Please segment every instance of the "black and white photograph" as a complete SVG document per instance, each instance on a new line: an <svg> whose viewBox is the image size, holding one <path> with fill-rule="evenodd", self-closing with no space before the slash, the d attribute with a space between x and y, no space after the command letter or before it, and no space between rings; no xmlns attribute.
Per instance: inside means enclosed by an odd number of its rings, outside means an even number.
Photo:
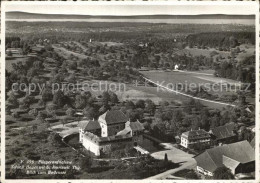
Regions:
<svg viewBox="0 0 260 183"><path fill-rule="evenodd" d="M10 182L18 180L34 181L39 180L68 180L110 180L140 180L144 181L159 180L185 181L198 180L243 180L254 183L259 179L259 126L256 122L259 115L259 62L259 19L259 2L253 2L163 2L49 2L2 2L1 13L2 34L1 87L2 102L1 113L1 167L2 181Z"/></svg>

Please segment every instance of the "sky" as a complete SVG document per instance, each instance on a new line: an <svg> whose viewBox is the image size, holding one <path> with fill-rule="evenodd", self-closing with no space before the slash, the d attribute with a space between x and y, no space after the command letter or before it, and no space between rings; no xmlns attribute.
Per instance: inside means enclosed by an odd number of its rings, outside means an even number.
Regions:
<svg viewBox="0 0 260 183"><path fill-rule="evenodd" d="M33 13L54 14L66 14L89 15L113 15L118 16L123 15L127 16L128 15L154 15L158 14L179 15L186 15L209 14L234 14L244 15L253 14L253 9L255 9L254 5L242 5L244 6L239 5L235 6L231 5L174 5L120 5L94 5L78 4L68 5L62 4L64 5L44 4L34 4L31 2L29 2L33 4L5 4L5 11L20 11Z"/></svg>

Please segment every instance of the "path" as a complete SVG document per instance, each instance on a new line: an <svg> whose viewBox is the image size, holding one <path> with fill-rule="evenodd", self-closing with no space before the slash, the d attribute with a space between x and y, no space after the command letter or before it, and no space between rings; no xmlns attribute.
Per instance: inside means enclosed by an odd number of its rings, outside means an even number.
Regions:
<svg viewBox="0 0 260 183"><path fill-rule="evenodd" d="M73 122L65 124L66 125L60 124L56 125L49 128L50 130L55 132L59 134L62 138L64 138L70 135L74 134L79 133L79 131L78 122L76 121L77 122Z"/></svg>
<svg viewBox="0 0 260 183"><path fill-rule="evenodd" d="M173 169L171 169L156 175L148 178L146 179L155 179L160 180L162 179L173 178L172 175L173 174L181 170L186 169L191 169L196 167L196 162L194 158L192 157L195 155L189 154L183 151L172 146L173 147L169 150L166 150L153 153L150 155L156 159L164 159L165 153L167 153L168 160L169 160L175 163L180 163L181 165L180 167Z"/></svg>
<svg viewBox="0 0 260 183"><path fill-rule="evenodd" d="M153 81L143 76L142 76L145 80L156 85L158 87L160 87L172 92L176 92L174 93L178 94L191 98L196 99L202 101L213 103L217 104L221 104L222 105L235 107L236 105L231 104L222 102L215 101L201 98L192 96L193 95L186 94L182 92L177 91L166 87L162 85L160 85L157 83L156 83Z"/></svg>
<svg viewBox="0 0 260 183"><path fill-rule="evenodd" d="M168 143L161 144L167 146L168 150L164 150L152 153L151 156L157 159L163 160L165 156L165 154L167 154L168 160L173 162L181 164L181 166L177 168L168 170L159 174L155 175L151 177L145 178L148 179L168 179L166 178L172 179L175 177L175 179L178 179L178 177L172 176L172 174L184 169L192 169L196 167L196 162L194 158L193 159L194 155L192 154L187 153L175 147L174 144Z"/></svg>
<svg viewBox="0 0 260 183"><path fill-rule="evenodd" d="M182 177L178 177L173 175L170 175L165 179L170 180L186 180L186 179Z"/></svg>
<svg viewBox="0 0 260 183"><path fill-rule="evenodd" d="M194 168L194 167L196 163L194 159L194 162L192 161L187 162L183 164L179 167L174 169L171 169L162 173L156 175L145 179L155 179L160 180L167 179L169 176L169 179L172 175L173 174L181 170L185 169L189 169Z"/></svg>

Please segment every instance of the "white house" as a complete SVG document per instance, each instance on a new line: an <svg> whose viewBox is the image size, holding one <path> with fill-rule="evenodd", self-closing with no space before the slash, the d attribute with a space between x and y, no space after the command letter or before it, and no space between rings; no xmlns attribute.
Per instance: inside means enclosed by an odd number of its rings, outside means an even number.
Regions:
<svg viewBox="0 0 260 183"><path fill-rule="evenodd" d="M197 130L193 130L182 133L181 138L181 146L185 147L186 148L193 148L194 145L197 144L201 143L206 144L210 144L210 136L205 130L201 129Z"/></svg>

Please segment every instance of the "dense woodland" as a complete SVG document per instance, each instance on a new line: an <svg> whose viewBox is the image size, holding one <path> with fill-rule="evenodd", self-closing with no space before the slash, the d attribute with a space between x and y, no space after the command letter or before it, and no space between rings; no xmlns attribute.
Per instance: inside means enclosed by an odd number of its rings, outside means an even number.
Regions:
<svg viewBox="0 0 260 183"><path fill-rule="evenodd" d="M255 33L253 32L217 32L219 33L213 32L208 32L206 33L192 34L187 37L187 40L189 47L198 46L204 48L202 47L218 48L223 50L227 50L231 48L234 48L240 44L246 43L255 44Z"/></svg>

